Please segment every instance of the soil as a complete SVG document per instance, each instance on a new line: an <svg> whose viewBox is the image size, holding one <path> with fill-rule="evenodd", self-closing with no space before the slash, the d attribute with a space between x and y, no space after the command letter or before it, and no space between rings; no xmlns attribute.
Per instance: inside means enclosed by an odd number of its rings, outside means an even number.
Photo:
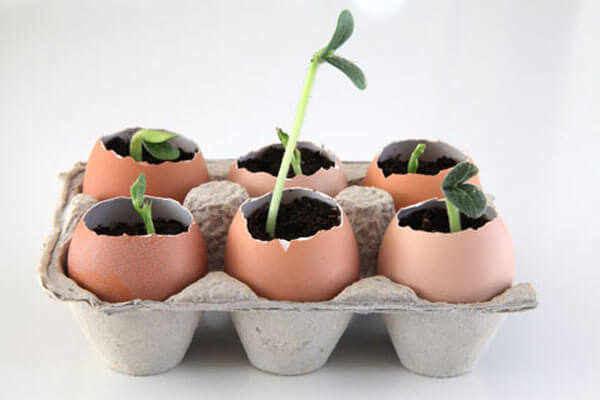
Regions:
<svg viewBox="0 0 600 400"><path fill-rule="evenodd" d="M419 230L429 232L436 232L449 233L449 223L445 207L435 207L416 211L407 216L400 219L399 222L399 226L403 227L408 226L415 230ZM470 228L477 229L483 226L490 221L486 216L482 216L476 219L471 218L460 212L462 230Z"/></svg>
<svg viewBox="0 0 600 400"><path fill-rule="evenodd" d="M300 197L287 204L281 204L279 211L275 237L280 239L291 240L303 237L308 237L312 236L321 230L327 230L340 224L341 214L338 208L332 206L322 201L308 197ZM268 202L247 218L248 228L253 238L260 240L267 241L272 239L265 230L269 204Z"/></svg>
<svg viewBox="0 0 600 400"><path fill-rule="evenodd" d="M385 177L394 174L406 174L407 172L410 155L397 154L393 157L384 161L378 162L378 167L382 170ZM425 161L419 160L419 163L417 171L418 174L429 175L436 175L442 170L450 168L458 164L457 160L444 156L443 156L434 161Z"/></svg>
<svg viewBox="0 0 600 400"><path fill-rule="evenodd" d="M120 132L112 139L105 143L106 150L111 150L123 157L130 156L129 147L131 139L136 132L142 128L137 127L135 128L130 128ZM164 160L159 160L148 153L144 147L142 147L142 161L145 161L151 164L160 164L166 161ZM195 152L190 153L183 151L179 146L180 157L172 162L191 160L195 156Z"/></svg>
<svg viewBox="0 0 600 400"><path fill-rule="evenodd" d="M242 161L238 160L238 167L247 169L252 172L266 172L274 176L278 174L284 152L284 148L271 146L267 148L257 157L248 159ZM301 155L301 167L303 175L311 175L321 168L328 169L336 165L320 151L314 151L310 149L300 149ZM295 175L291 165L288 174L288 178L293 178Z"/></svg>
<svg viewBox="0 0 600 400"><path fill-rule="evenodd" d="M117 236L125 235L134 236L146 235L146 230L143 222L133 224L129 224L122 222L117 222L110 226L99 225L93 229L98 235ZM175 235L186 231L189 227L175 220L158 218L153 220L156 233L164 235Z"/></svg>

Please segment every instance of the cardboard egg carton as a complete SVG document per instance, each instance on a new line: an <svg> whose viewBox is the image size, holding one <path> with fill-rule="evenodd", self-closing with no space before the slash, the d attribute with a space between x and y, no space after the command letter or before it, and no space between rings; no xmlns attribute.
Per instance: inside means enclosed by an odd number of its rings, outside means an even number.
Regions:
<svg viewBox="0 0 600 400"><path fill-rule="evenodd" d="M384 191L360 186L368 164L364 162L346 162L344 166L350 186L335 197L352 223L358 241L361 263L361 279L346 288L333 299L323 302L300 302L272 301L257 296L248 286L223 272L223 255L228 227L236 211L248 195L241 186L224 180L231 165L231 160L207 161L212 181L190 190L183 205L191 211L205 238L209 256L209 274L162 302L136 300L120 303L104 303L92 293L78 286L66 273L66 262L69 243L78 222L85 212L98 201L81 193L85 164L80 162L62 176L63 188L54 218L54 229L45 244L38 271L43 288L53 297L69 304L84 333L113 369L131 375L146 375L160 373L176 366L185 355L204 310L231 312L233 322L250 362L259 369L276 374L289 375L308 373L324 365L354 313L381 313L401 363L411 371L430 376L443 377L459 375L470 371L483 354L507 314L536 308L536 292L529 283L517 284L487 302L468 304L433 303L418 297L413 290L376 274L377 251L384 231L395 214L391 196Z"/></svg>

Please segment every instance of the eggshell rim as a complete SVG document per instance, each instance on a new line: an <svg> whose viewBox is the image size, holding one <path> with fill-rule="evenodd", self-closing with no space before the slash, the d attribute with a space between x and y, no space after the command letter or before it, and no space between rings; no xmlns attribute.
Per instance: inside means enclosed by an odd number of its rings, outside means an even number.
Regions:
<svg viewBox="0 0 600 400"><path fill-rule="evenodd" d="M81 218L81 222L86 229L92 232L97 236L113 238L117 239L125 237L137 237L141 238L158 237L176 237L191 232L192 226L196 224L193 216L189 210L181 205L179 202L173 199L169 198L153 196L145 196L145 198L154 201L164 202L167 207L173 207L182 210L189 218L191 222L182 224L187 225L187 230L176 234L159 234L159 233L140 235L131 235L123 234L118 236L102 235L95 232L88 224L87 219L90 213L94 211L96 208L111 202L126 200L131 203L131 197L119 196L112 198L100 201L95 204L87 210Z"/></svg>
<svg viewBox="0 0 600 400"><path fill-rule="evenodd" d="M442 203L444 210L445 208L445 199L437 198L431 198L409 206L401 208L397 211L391 222L396 228L409 230L413 232L430 236L441 235L454 235L455 237L466 232L471 231L479 232L485 230L489 225L497 220L500 216L495 206L488 202L484 213L489 219L484 225L476 229L470 227L457 232L431 232L415 229L408 225L404 226L400 226L399 222L400 214L403 213L408 214L417 209L420 209L429 205L428 203Z"/></svg>
<svg viewBox="0 0 600 400"><path fill-rule="evenodd" d="M321 167L309 175L301 174L306 177L310 177L316 174L321 170L326 171L333 169L341 169L341 162L335 153L331 150L324 146L311 141L298 141L297 146L298 148L302 145L311 145L326 152L330 162L331 161L334 162L334 166L329 168L325 168ZM277 177L265 171L251 171L244 167L239 167L238 163L240 159L246 157L250 158L250 154L259 152L273 146L282 145L279 143L275 142L250 151L239 157L233 161L233 167L241 170L243 169L247 171L251 174L264 174L270 177ZM286 177L285 181L289 181L297 177L295 176L290 178Z"/></svg>
<svg viewBox="0 0 600 400"><path fill-rule="evenodd" d="M240 206L239 211L244 222L244 228L252 240L261 243L269 243L273 241L278 240L284 249L286 251L294 242L311 240L323 232L331 231L335 229L342 228L345 222L343 209L335 199L322 192L313 189L301 187L291 187L289 188L285 188L283 192L282 199L286 192L297 191L304 192L308 192L308 194L314 198L323 197L334 205L340 212L340 220L339 224L327 229L320 229L314 234L310 236L295 238L289 241L285 239L275 238L268 241L257 239L253 237L248 228L248 221L244 209L250 202L263 201L268 201L264 199L273 195L272 192L270 192L258 197L246 199ZM287 246L282 243L287 241Z"/></svg>
<svg viewBox="0 0 600 400"><path fill-rule="evenodd" d="M446 146L453 149L460 153L462 158L459 162L465 161L469 159L469 155L464 151L448 143L438 139L437 140L423 139L413 138L415 139L407 139L395 141L389 143L382 148L380 152L378 152L375 158L375 165L376 169L380 172L384 179L388 179L394 176L399 176L412 174L417 175L428 177L434 177L445 171L452 169L454 167L445 168L432 175L430 174L410 173L393 173L387 176L383 172L382 168L379 166L379 162L382 155L387 148L393 145L405 142L416 141L414 142L424 143L427 145L433 144L437 145Z"/></svg>
<svg viewBox="0 0 600 400"><path fill-rule="evenodd" d="M168 163L173 164L182 164L189 163L196 159L199 155L203 156L200 148L197 143L193 140L181 134L162 129L167 132L172 133L177 135L175 139L179 139L185 142L189 142L195 146L194 153L194 157L191 159L182 160L178 161L173 161L167 160L163 161L159 164L155 164L144 161L137 161L133 159L130 155L122 156L113 150L107 149L104 142L105 139L111 136L114 136L124 131L133 128L127 128L125 129L111 134L103 135L98 139L98 141L102 147L103 150L112 154L118 159L132 158L134 162L138 163L145 166L152 168L158 167L162 164ZM147 129L145 128L139 128L142 129Z"/></svg>

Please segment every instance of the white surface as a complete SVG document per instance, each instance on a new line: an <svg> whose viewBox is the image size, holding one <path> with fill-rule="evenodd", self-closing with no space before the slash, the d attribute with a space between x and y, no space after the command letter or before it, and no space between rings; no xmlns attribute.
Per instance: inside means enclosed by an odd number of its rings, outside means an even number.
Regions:
<svg viewBox="0 0 600 400"><path fill-rule="evenodd" d="M600 3L596 1L283 1L125 1L0 1L0 132L4 150L0 160L3 188L0 246L4 274L0 282L2 325L0 332L0 377L2 398L92 399L97 398L234 398L335 398L344 394L349 398L599 398L600 268L597 258L600 136ZM208 313L182 366L162 376L136 379L109 371L100 364L64 305L46 298L38 286L34 271L58 193L57 173L86 158L96 137L134 124L168 128L196 139L207 157L232 157L275 140L274 126L290 126L309 56L329 39L338 10L350 6L356 18L355 36L339 52L361 64L370 83L366 92L358 92L339 72L327 66L320 68L302 137L327 144L344 159L369 159L390 140L417 136L443 139L467 150L479 164L486 190L497 195L497 203L513 234L517 253L517 281L531 281L539 292L539 310L509 317L479 367L469 375L443 381L410 374L400 366L380 320L374 317L357 318L323 370L303 377L283 378L264 374L249 366L226 315Z"/></svg>

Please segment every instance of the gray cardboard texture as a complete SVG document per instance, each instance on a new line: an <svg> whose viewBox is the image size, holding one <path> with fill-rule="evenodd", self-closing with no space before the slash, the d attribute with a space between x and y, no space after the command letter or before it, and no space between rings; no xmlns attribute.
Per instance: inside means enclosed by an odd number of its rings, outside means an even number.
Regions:
<svg viewBox="0 0 600 400"><path fill-rule="evenodd" d="M351 313L325 311L299 312L259 311L237 311L232 313L233 323L251 364L264 371L281 375L296 375L309 373L322 367L326 362L352 318Z"/></svg>
<svg viewBox="0 0 600 400"><path fill-rule="evenodd" d="M506 313L535 308L537 304L535 290L528 284L518 284L488 302L468 304L431 303L416 296L413 290L381 276L374 275L378 246L384 231L394 214L391 196L379 189L352 186L341 192L336 198L348 216L356 234L361 257L361 280L348 287L332 300L315 303L300 303L268 300L257 296L248 286L223 272L223 250L229 224L237 208L247 197L246 191L235 183L223 181L231 164L230 160L207 162L212 181L191 190L184 202L203 232L209 253L209 274L162 302L136 300L122 303L106 303L80 287L66 275L64 267L69 243L78 220L97 200L81 193L85 164L79 163L70 171L62 175L63 189L55 216L54 230L45 244L38 272L43 287L52 297L71 303L86 334L115 369L132 374L145 374L161 372L179 362L182 347L185 351L187 337L182 337L175 343L148 332L148 338L155 337L168 343L155 345L163 349L164 359L149 357L143 363L136 349L119 355L111 349L126 343L128 335L136 335L145 322L157 320L156 332L169 332L171 323L189 327L194 324L192 316L203 310L234 311L234 323L252 364L266 371L282 374L293 374L309 372L323 364L347 325L347 319L353 313L384 313L389 333L400 358L406 367L422 374L434 376L451 376L469 371L482 354ZM350 184L361 184L368 163L346 162L344 166ZM285 334L289 336L289 342L276 341ZM318 346L319 356L310 356ZM289 326L298 327L298 331L290 331Z"/></svg>

